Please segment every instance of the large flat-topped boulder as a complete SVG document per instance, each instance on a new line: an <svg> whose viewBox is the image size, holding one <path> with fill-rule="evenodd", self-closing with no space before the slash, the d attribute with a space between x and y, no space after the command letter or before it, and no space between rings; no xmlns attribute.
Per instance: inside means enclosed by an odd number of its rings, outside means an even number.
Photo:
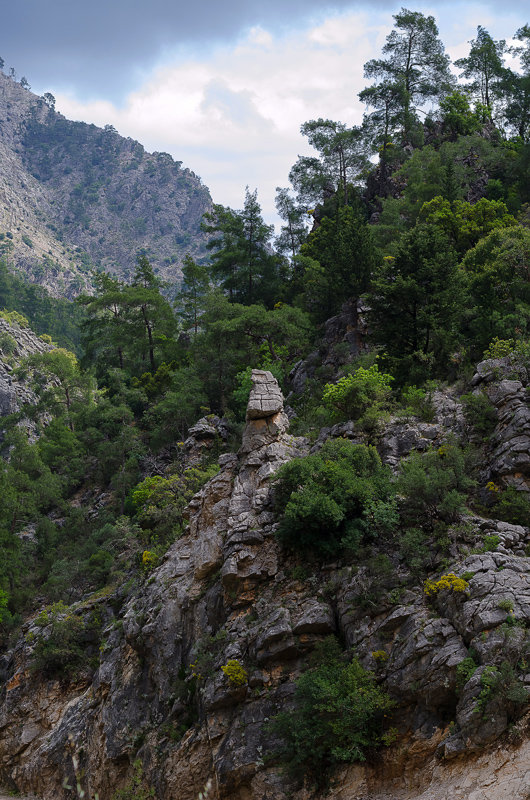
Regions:
<svg viewBox="0 0 530 800"><path fill-rule="evenodd" d="M263 419L275 415L283 410L283 397L277 381L270 371L256 369L252 371L252 381L253 385L250 393L246 416L247 420Z"/></svg>

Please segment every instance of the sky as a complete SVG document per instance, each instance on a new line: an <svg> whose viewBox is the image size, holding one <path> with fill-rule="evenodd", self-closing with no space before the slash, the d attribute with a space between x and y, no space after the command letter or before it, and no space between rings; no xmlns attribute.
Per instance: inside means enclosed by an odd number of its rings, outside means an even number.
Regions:
<svg viewBox="0 0 530 800"><path fill-rule="evenodd" d="M367 2L347 0L207 0L150 0L149 4L138 0L28 0L3 6L0 55L5 61L5 71L14 66L19 80L24 75L37 95L49 91L56 97L56 109L69 118L117 128L120 134L139 140L149 151L166 151L200 176L216 202L239 210L244 202L245 187L256 189L267 222L277 221L274 208L275 187L288 185L288 172L298 156L312 153L299 131L302 122L322 117L359 125L364 110L356 95L369 83L363 76L363 63L379 55L401 4L386 0ZM530 18L527 1L515 0L497 10L493 2L440 1L433 3L409 3L405 7L435 16L441 37L452 60L466 55L479 23L496 39L508 38Z"/></svg>

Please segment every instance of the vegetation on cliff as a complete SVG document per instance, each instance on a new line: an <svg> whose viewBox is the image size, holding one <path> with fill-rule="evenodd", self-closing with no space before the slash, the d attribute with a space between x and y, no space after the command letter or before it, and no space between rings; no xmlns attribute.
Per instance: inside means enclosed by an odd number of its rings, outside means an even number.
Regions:
<svg viewBox="0 0 530 800"><path fill-rule="evenodd" d="M186 256L175 303L145 251L117 275L94 274L93 293L80 296L69 318L62 303L28 287L0 261L0 305L11 330L0 337L0 348L7 373L31 386L37 400L4 417L0 477L0 634L4 648L13 643L23 620L51 601L62 601L38 616L26 638L36 672L66 681L87 677L97 663L98 638L105 623L109 639L125 623L118 615L127 598L151 585L170 545L184 535L196 492L208 481L216 502L208 526L229 507L217 473L239 444L253 368L271 371L288 398L293 431L304 436L302 457L291 439L289 461L268 453L263 475L277 474L262 520L276 535L263 548L281 549L286 569L279 580L318 605L332 598L342 637L370 613L391 615L403 596L422 605L421 625L433 625L432 642L440 635L431 609L451 610L455 633L466 628L462 607L473 587L474 571L454 572L450 562L462 555L487 559L498 547L497 523L526 526L530 517L528 456L504 452L503 433L523 417L530 358L529 124L527 106L530 34L527 26L517 31L519 72L503 66L504 46L480 27L468 55L455 64L470 83L457 85L432 17L402 9L381 57L366 64L366 75L376 82L360 94L370 110L359 128L319 118L302 126L317 155L297 160L290 173L292 189L278 189L278 209L285 223L275 244L254 192L247 190L241 211L214 205L201 222L211 258ZM374 747L392 740L383 720L399 690L384 669L393 646L379 630L368 634L375 647L362 663L332 640L308 653L323 636L335 625L313 610L281 653L297 662L298 676L289 711L280 711L268 731L278 739L275 752L297 778L305 771L319 787L339 764L365 759ZM482 630L465 631L454 647L436 702L418 677L403 689L402 703L421 701L441 725L449 722L461 697L495 716L496 702L510 701L504 720L515 719L528 696L520 678L527 672L526 627L505 598L489 615L502 629L513 662L490 661ZM205 711L261 691L263 671L286 636L284 607L270 625L274 633L253 648L253 664L205 613L203 639L194 643L171 691L172 709L187 702L186 726L203 723ZM95 133L54 119L26 126L26 159L41 181L55 182L57 161ZM230 563L222 572L213 546L189 603L211 596L213 610L224 604L248 626L261 623L249 585L237 586ZM101 204L102 172L123 155L113 130L103 132L91 177L76 186L68 231L89 228L88 210ZM18 352L17 325L24 320L12 312L25 314L34 328L60 345L23 358ZM143 665L153 628L142 632L143 612L134 610L127 640ZM244 531L231 530L240 552L264 541L258 525ZM113 598L105 621L82 603ZM150 160L133 148L129 170L149 170ZM257 420L273 439L285 423L264 417ZM166 697L160 717L179 740ZM484 533L478 543L469 532L471 514ZM158 155L169 178L181 169Z"/></svg>

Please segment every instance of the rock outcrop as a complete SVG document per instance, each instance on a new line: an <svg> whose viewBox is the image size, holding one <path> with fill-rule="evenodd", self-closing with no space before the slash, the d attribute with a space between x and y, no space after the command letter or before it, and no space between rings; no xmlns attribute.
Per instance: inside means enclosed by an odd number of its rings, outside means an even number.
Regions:
<svg viewBox="0 0 530 800"><path fill-rule="evenodd" d="M0 316L0 437L1 435L1 417L17 412L26 404L35 404L37 399L29 384L27 377L19 377L16 372L16 368L24 358L34 354L51 350L52 346L38 336L34 332L15 323L11 323ZM30 435L33 435L35 424L28 420L22 424Z"/></svg>
<svg viewBox="0 0 530 800"><path fill-rule="evenodd" d="M528 795L528 739L519 694L530 684L529 653L530 590L527 528L475 517L460 521L451 537L451 561L435 561L433 569L450 570L462 581L457 591L444 584L430 595L406 578L407 568L394 552L384 556L385 565L310 564L304 569L278 545L271 479L284 462L310 452L307 440L290 436L280 389L270 372L254 370L245 430L239 453L220 456L220 470L191 501L188 509L189 527L156 568L135 587L81 602L72 612L86 619L96 612L104 624L98 668L67 683L31 672L34 643L48 631L41 620L27 622L23 637L0 664L3 687L0 709L0 779L46 800L68 800L62 783L73 778L71 754L77 753L88 796L107 800L130 779L132 760L139 759L158 800L195 800L209 780L215 800L308 800L304 789L296 793L272 758L275 743L265 722L293 702L294 684L316 643L335 632L396 699L391 721L397 741L368 763L340 769L330 796L336 800L441 800L450 795L457 800L517 800ZM458 402L446 395L435 400L435 420L410 434L410 447L398 444L403 432L391 422L386 447L388 463L421 442L437 442L463 424ZM246 677L231 683L221 668L236 661ZM190 441L219 429L206 418L190 436ZM484 552L483 537L498 535L498 552ZM486 698L484 687L494 686Z"/></svg>
<svg viewBox="0 0 530 800"><path fill-rule="evenodd" d="M495 480L500 479L505 483L530 492L530 390L528 369L511 356L498 359L491 359L481 362L473 379L475 392L484 391L497 411L498 421L492 436L492 453L488 462L490 479Z"/></svg>

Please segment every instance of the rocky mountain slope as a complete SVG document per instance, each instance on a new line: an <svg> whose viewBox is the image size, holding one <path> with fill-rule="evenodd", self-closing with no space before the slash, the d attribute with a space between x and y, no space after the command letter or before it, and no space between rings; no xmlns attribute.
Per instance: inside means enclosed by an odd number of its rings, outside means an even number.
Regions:
<svg viewBox="0 0 530 800"><path fill-rule="evenodd" d="M166 153L147 153L138 142L124 138L108 125L104 130L84 123L69 121L40 98L0 72L0 246L11 267L57 296L75 296L88 285L90 269L94 267L125 277L133 272L137 251L145 251L162 278L174 284L180 275L179 264L186 253L199 258L204 251L205 236L200 230L201 215L212 207L209 193L197 176Z"/></svg>
<svg viewBox="0 0 530 800"><path fill-rule="evenodd" d="M278 522L271 503L271 478L282 463L311 450L307 439L291 437L279 387L270 373L255 370L242 445L238 453L220 456L220 471L189 503L189 529L136 587L96 595L67 610L49 609L25 625L24 636L0 663L3 685L0 710L0 780L49 800L71 797L62 782L74 780L72 758L75 754L88 796L107 800L130 780L135 759L159 800L193 800L209 785L208 796L236 800L306 800L307 791L293 789L273 756L277 743L266 722L293 702L294 686L316 644L336 633L396 700L389 722L396 739L363 764L345 767L335 774L330 796L339 800L480 800L520 800L530 795L528 719L517 693L530 685L530 646L529 528L468 514L451 527L443 549L433 546L431 576L437 587L429 593L407 576L407 566L392 552L386 553L388 570L343 562L301 565L282 550L274 534ZM530 429L526 396L529 375L501 359L480 364L473 383L485 385L499 417L482 475L484 481L528 482L530 475ZM449 436L466 436L461 402L450 389L433 394L433 421L390 419L380 437L379 451L390 466L412 451L443 446ZM69 681L33 671L37 643L51 634L54 614L82 620L96 668ZM215 440L215 422L206 420L194 428L185 446L192 456ZM329 437L361 438L351 422L324 431L314 449ZM223 669L232 661L244 668L243 681L230 681ZM103 631L101 641L89 637L96 617ZM486 675L504 675L488 695ZM438 582L442 573L463 581L459 584Z"/></svg>

